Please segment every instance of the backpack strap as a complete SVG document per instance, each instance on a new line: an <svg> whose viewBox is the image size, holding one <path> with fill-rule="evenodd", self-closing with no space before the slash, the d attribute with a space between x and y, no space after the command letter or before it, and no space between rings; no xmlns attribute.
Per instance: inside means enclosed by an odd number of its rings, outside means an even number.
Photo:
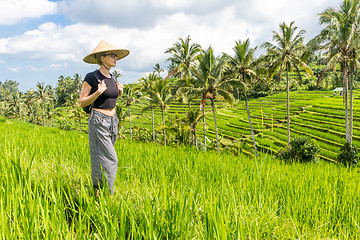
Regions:
<svg viewBox="0 0 360 240"><path fill-rule="evenodd" d="M91 113L94 103L93 101L91 104L83 108L83 110L87 113ZM100 79L99 71L97 70L93 71L92 73L96 79L99 84L101 82Z"/></svg>
<svg viewBox="0 0 360 240"><path fill-rule="evenodd" d="M102 82L100 80L100 78L99 71L97 70L96 69L93 73L93 74L95 77L98 83Z"/></svg>

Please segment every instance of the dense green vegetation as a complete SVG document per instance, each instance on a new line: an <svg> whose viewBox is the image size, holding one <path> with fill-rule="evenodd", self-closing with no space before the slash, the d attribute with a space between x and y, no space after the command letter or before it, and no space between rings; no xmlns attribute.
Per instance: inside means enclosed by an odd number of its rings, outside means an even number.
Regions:
<svg viewBox="0 0 360 240"><path fill-rule="evenodd" d="M198 44L191 42L191 37L181 38L164 52L169 55L166 75L161 75L163 71L159 64L155 64L154 71L136 82L125 86L124 93L116 107L117 114L121 121L119 128L119 137L148 141L161 142L165 145L193 145L198 149L216 148L218 152L225 150L257 155L257 150L274 152L290 142L291 138L303 135L313 138L319 142L321 158L334 161L344 138L350 147L359 143L358 113L354 92L360 79L357 70L360 42L357 38L360 32L360 0L344 0L338 9L327 9L319 15L319 22L323 27L320 33L307 43L303 42L305 30L297 28L294 22L279 24L277 31L273 31L272 42L265 42L260 46L266 52L255 58L257 47L251 48L250 39L235 41L232 53L226 53L216 56L212 47L204 48ZM18 83L8 80L0 84L0 115L44 126L56 126L62 129L86 131L86 113L79 107L78 99L82 84L82 78L78 73L71 77L60 76L56 89L39 82L35 90L31 89L25 93L18 91ZM303 92L307 90L330 90L334 87L343 87L342 98L322 98L324 92ZM112 73L116 79L122 76L115 69ZM242 113L245 106L246 116ZM283 136L286 130L287 140ZM335 119L334 121L323 118Z"/></svg>
<svg viewBox="0 0 360 240"><path fill-rule="evenodd" d="M114 195L101 194L97 199L93 194L91 187L89 154L86 134L65 131L1 118L0 124L0 157L0 192L0 235L2 239L187 239L354 239L360 238L360 214L356 207L360 201L358 191L360 181L358 171L323 162L315 164L296 164L286 165L267 156L257 160L212 152L195 151L188 147L172 148L150 143L119 140L115 146L119 159L119 170L115 184L116 188Z"/></svg>
<svg viewBox="0 0 360 240"><path fill-rule="evenodd" d="M307 136L316 140L320 148L319 158L331 161L336 161L341 147L345 141L345 122L343 114L343 100L342 96L335 96L333 91L295 91L290 93L291 119L291 137ZM265 153L275 153L287 144L286 117L286 94L282 93L256 99L249 102L254 128L256 141L259 148ZM220 141L224 148L239 151L240 147L244 153L252 154L251 134L247 118L245 103L241 101L231 105L226 105L219 103L217 106L217 112L219 132L222 140ZM141 107L134 105L133 109L132 122L133 126L139 126L151 128L151 117L150 112L142 112ZM359 129L360 131L360 116L358 116L356 107L354 117L354 138L353 142L356 146L360 146ZM187 110L186 104L181 106L173 102L169 110L169 114L177 112L181 114L185 114ZM205 118L208 125L209 138L214 140L214 129L213 118L209 115ZM360 92L355 91L354 105L357 106L360 102L358 98ZM160 114L155 114L155 120L160 121ZM129 124L125 121L123 126L127 129ZM244 143L239 145L240 140ZM201 137L201 130L199 134Z"/></svg>
<svg viewBox="0 0 360 240"><path fill-rule="evenodd" d="M258 155L257 151L263 153L276 152L290 143L291 138L305 135L317 141L320 148L320 158L335 161L341 147L347 142L352 146L359 146L359 122L357 92L359 76L357 68L360 43L355 36L359 35L360 4L359 0L344 0L339 9L327 9L319 15L319 20L324 28L319 34L307 43L303 42L305 30L297 28L294 22L279 24L278 30L273 32L272 42L266 42L260 46L266 52L255 58L257 47L251 48L250 39L235 41L232 53L224 53L217 57L211 47L203 49L199 44L191 43L191 37L181 38L165 51L168 56L167 74L162 70L159 64L155 64L154 71L135 82L125 86L124 93L116 107L117 114L121 121L119 128L119 137L145 141L159 142L165 145L194 145L196 149L216 149L218 152L228 150L237 154L241 152L251 155ZM79 106L78 99L83 80L78 73L71 77L60 76L55 89L42 83L24 93L18 91L18 83L8 80L0 84L0 114L10 119L17 119L43 126L53 126L67 130L86 131L86 122L87 116ZM343 87L342 97L335 97L331 91L335 87ZM115 69L112 73L116 79L122 76Z"/></svg>
<svg viewBox="0 0 360 240"><path fill-rule="evenodd" d="M353 168L358 162L358 149L360 145L360 100L358 65L360 43L357 37L360 32L360 0L344 0L339 9L327 9L318 16L324 27L320 34L306 44L303 41L304 30L298 30L294 24L281 23L271 42L264 43L265 54L255 58L254 53L257 48L250 48L250 40L236 41L232 53L215 56L212 48L203 49L200 45L190 42L190 36L177 42L164 53L169 55L168 71L163 77L160 65L156 64L153 72L134 83L125 85L123 96L117 102L116 111L120 121L118 139L115 148L119 157L119 166L114 196L100 191L100 196L95 196L91 184L87 129L87 114L79 107L78 99L83 80L79 74L69 77L60 76L55 89L42 83L24 93L18 91L18 83L10 80L0 83L0 216L0 239L360 239L359 186L360 182L358 168ZM287 164L273 157L290 143L290 137L300 139L305 136L314 151L319 147L319 162L305 164ZM343 96L334 95L333 87L343 87ZM113 70L114 77L118 78L122 74ZM342 161L347 168L332 162Z"/></svg>

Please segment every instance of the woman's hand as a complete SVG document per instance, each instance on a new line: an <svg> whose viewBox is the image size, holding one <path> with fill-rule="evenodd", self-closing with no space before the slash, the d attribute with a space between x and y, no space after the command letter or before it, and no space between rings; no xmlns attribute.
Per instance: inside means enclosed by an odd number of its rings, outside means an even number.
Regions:
<svg viewBox="0 0 360 240"><path fill-rule="evenodd" d="M107 88L106 84L104 80L102 80L98 85L98 90L96 90L100 92L101 95Z"/></svg>
<svg viewBox="0 0 360 240"><path fill-rule="evenodd" d="M120 83L116 83L117 88L119 92L120 97L123 93L123 85Z"/></svg>

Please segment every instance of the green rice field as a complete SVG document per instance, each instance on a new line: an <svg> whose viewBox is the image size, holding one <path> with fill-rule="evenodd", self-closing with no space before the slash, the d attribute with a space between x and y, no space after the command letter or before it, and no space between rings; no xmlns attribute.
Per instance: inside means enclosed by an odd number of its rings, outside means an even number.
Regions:
<svg viewBox="0 0 360 240"><path fill-rule="evenodd" d="M338 160L336 159L341 147L345 142L345 110L342 96L334 96L334 91L296 91L290 93L291 138L302 136L306 136L315 139L320 147L319 157L324 160L333 162ZM254 129L256 142L259 149L266 154L276 153L281 148L287 145L286 101L286 92L248 101ZM237 101L232 106L221 102L217 102L217 121L219 134L224 145L230 145L234 142L241 141L245 142L243 152L252 155L253 151L251 135L244 101ZM354 103L353 142L359 149L360 145L360 93L358 90L354 92ZM151 129L151 116L150 112L141 113L141 106L133 106L132 125L144 127ZM214 122L210 106L207 106L206 120L207 124L207 136L214 141L215 133ZM184 113L189 109L186 104L181 105L177 103L173 103L170 107L168 115L175 113ZM156 108L156 115L157 123L160 124L160 110ZM203 126L199 123L198 127L199 131L198 135L201 140ZM192 102L192 107L198 107L198 102ZM128 128L128 122L125 120L125 127Z"/></svg>
<svg viewBox="0 0 360 240"><path fill-rule="evenodd" d="M12 120L0 119L0 227L0 239L360 239L360 213L359 209L360 197L359 193L360 177L358 168L347 168L325 161L320 161L315 164L296 164L286 165L272 158L271 154L264 154L258 160L244 155L237 157L226 153L204 152L184 147L175 148L161 146L157 144L120 140L115 145L119 160L115 194L110 196L105 192L101 192L99 197L95 197L92 190L90 178L90 163L87 138L87 134L37 126ZM259 134L282 142L283 134L281 123L277 122L278 126L272 131L257 123ZM256 115L259 111L256 107L251 114ZM316 114L308 109L305 114Z"/></svg>

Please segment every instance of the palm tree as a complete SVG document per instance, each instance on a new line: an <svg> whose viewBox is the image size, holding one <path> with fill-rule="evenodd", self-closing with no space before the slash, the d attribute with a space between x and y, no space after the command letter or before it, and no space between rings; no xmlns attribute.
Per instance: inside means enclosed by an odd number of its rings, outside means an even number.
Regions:
<svg viewBox="0 0 360 240"><path fill-rule="evenodd" d="M320 24L324 24L325 28L315 38L311 40L309 44L312 48L312 50L325 50L325 55L327 55L327 65L325 70L333 69L335 65L340 63L343 81L343 94L345 105L345 107L346 142L352 144L353 101L352 84L354 68L359 65L356 56L357 51L359 48L359 31L360 5L359 0L344 0L339 9L328 9L319 14ZM348 95L348 90L350 84L350 98ZM350 63L350 72L348 73L349 61ZM350 110L348 105L349 97L350 99ZM350 125L349 122L349 109L350 111ZM349 86L348 84L348 80L350 80Z"/></svg>
<svg viewBox="0 0 360 240"><path fill-rule="evenodd" d="M219 145L219 141L216 117L214 100L219 97L227 102L231 103L235 100L232 94L229 90L231 85L231 81L227 80L224 73L227 67L227 58L224 56L217 58L213 55L213 50L210 46L209 48L201 53L197 58L199 62L198 69L194 70L193 75L194 79L193 86L180 87L177 91L181 94L192 96L201 96L201 102L200 107L202 111L203 115L204 129L204 146L206 151L206 143L205 120L205 107L206 99L210 99L214 120L216 139L217 147L217 151L220 151Z"/></svg>
<svg viewBox="0 0 360 240"><path fill-rule="evenodd" d="M76 93L80 94L81 89L82 87L82 83L83 81L80 75L76 73L75 75L74 73L73 80L73 88Z"/></svg>
<svg viewBox="0 0 360 240"><path fill-rule="evenodd" d="M29 118L29 121L32 122L35 120L35 112L37 100L36 94L34 90L32 89L30 90L28 90L24 95L24 102L26 105L28 110L28 114L27 114Z"/></svg>
<svg viewBox="0 0 360 240"><path fill-rule="evenodd" d="M153 99L151 99L150 95L153 91L154 87L154 82L157 81L160 76L159 76L154 73L150 73L147 77L141 78L139 81L138 87L140 87L137 90L144 92L148 94L148 96L144 96L141 98L149 101L149 107L145 107L143 110L143 112L147 111L149 109L151 110L152 116L152 133L153 131L152 138L153 142L155 142L155 129L154 114L154 110Z"/></svg>
<svg viewBox="0 0 360 240"><path fill-rule="evenodd" d="M176 84L179 86L183 86L190 87L192 86L191 70L194 66L194 64L196 57L201 51L201 46L198 44L190 44L191 39L189 35L185 40L179 37L179 42L176 42L172 47L168 49L164 52L173 55L166 60L171 62L171 67L170 72L166 78L168 78L171 76L176 77L178 80ZM187 96L182 95L182 100L189 103L189 110L191 106L191 101L192 99Z"/></svg>
<svg viewBox="0 0 360 240"><path fill-rule="evenodd" d="M156 81L154 83L152 91L150 93L149 99L151 103L152 103L159 106L161 110L162 116L162 122L163 126L165 126L165 118L164 114L169 108L170 103L173 97L171 93L170 85L168 81L163 79L159 76ZM166 147L166 132L165 127L163 128L164 140L164 144Z"/></svg>
<svg viewBox="0 0 360 240"><path fill-rule="evenodd" d="M10 98L7 100L8 106L5 116L11 118L15 118L19 117L19 118L22 122L23 118L23 113L22 104L23 106L22 100L23 94L19 91L15 92L10 92Z"/></svg>
<svg viewBox="0 0 360 240"><path fill-rule="evenodd" d="M118 81L118 77L119 78L123 75L119 72L121 71L113 70L111 74L112 74L112 76L116 79L114 80Z"/></svg>
<svg viewBox="0 0 360 240"><path fill-rule="evenodd" d="M354 49L353 48L350 55L350 59L349 78L349 108L350 113L349 120L349 132L348 141L350 144L351 145L352 144L353 128L353 84L354 72L356 68L356 66L360 66L359 57L359 56L358 52Z"/></svg>
<svg viewBox="0 0 360 240"><path fill-rule="evenodd" d="M184 119L179 115L181 114L177 113L177 112L167 117L166 122L166 126L161 126L159 127L160 129L165 128L170 132L172 133L171 136L173 138L173 142L175 142L178 146L184 144L186 144L189 140L190 133L188 124L184 124Z"/></svg>
<svg viewBox="0 0 360 240"><path fill-rule="evenodd" d="M42 125L45 126L45 111L46 113L45 106L47 100L48 102L48 91L50 86L49 85L45 86L44 85L43 81L42 83L38 83L36 86L37 89L36 94L41 107L41 111Z"/></svg>
<svg viewBox="0 0 360 240"><path fill-rule="evenodd" d="M156 63L153 69L154 69L154 70L160 77L161 72L165 71L161 68L161 67L159 63Z"/></svg>
<svg viewBox="0 0 360 240"><path fill-rule="evenodd" d="M190 135L192 138L193 146L194 144L195 148L198 148L198 145L196 133L197 126L200 120L203 116L200 110L201 109L195 108L196 109L190 108L188 112L187 111L186 116L183 120L183 124L184 123L189 126L190 131Z"/></svg>
<svg viewBox="0 0 360 240"><path fill-rule="evenodd" d="M141 96L141 92L137 91L134 91L134 87L133 87L129 85L125 85L124 92L123 96L122 94L122 98L124 101L125 107L128 107L129 121L130 138L132 141L132 134L131 117L131 105L134 103L140 103L139 96Z"/></svg>
<svg viewBox="0 0 360 240"><path fill-rule="evenodd" d="M49 85L47 85L46 88L46 98L47 98L45 106L45 117L47 120L51 120L49 122L51 125L52 121L51 117L57 114L58 114L55 110L55 109L54 105L56 101L56 97L55 90Z"/></svg>
<svg viewBox="0 0 360 240"><path fill-rule="evenodd" d="M301 75L299 69L304 69L308 73L312 75L312 71L310 67L306 64L302 56L305 50L305 45L304 47L303 42L305 30L301 30L297 32L297 27L294 26L294 22L291 22L290 25L286 25L283 21L283 23L279 25L279 32L274 32L273 38L274 44L267 42L262 45L267 51L267 55L263 58L269 63L269 73L273 76L277 72L279 72L279 79L281 79L284 69L286 74L287 107L287 125L288 141L288 145L290 145L290 122L289 85L289 73L296 69L296 73L301 79Z"/></svg>
<svg viewBox="0 0 360 240"><path fill-rule="evenodd" d="M254 148L255 156L258 157L255 139L251 118L249 109L248 105L247 92L247 83L255 83L257 75L255 69L258 66L254 60L254 53L257 48L251 49L250 46L250 41L248 38L245 42L240 41L236 41L236 45L233 48L235 54L234 57L228 57L230 58L229 62L231 67L231 71L234 75L234 86L240 86L244 94L248 119L251 131L253 143Z"/></svg>

